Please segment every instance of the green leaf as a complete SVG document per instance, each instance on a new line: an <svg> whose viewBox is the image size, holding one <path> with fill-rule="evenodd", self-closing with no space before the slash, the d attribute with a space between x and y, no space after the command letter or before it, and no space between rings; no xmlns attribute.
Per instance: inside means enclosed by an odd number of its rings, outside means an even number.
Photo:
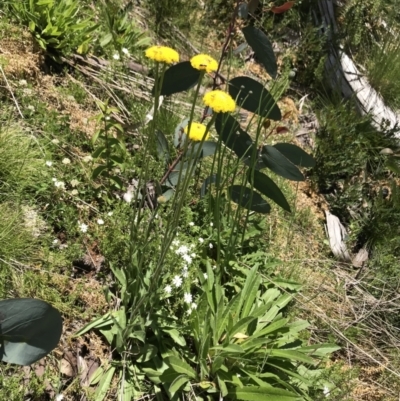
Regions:
<svg viewBox="0 0 400 401"><path fill-rule="evenodd" d="M256 170L252 173L254 174L254 179L253 184L254 188L275 202L286 211L291 212L290 207L284 195L278 186L273 182L271 178L264 174ZM248 180L251 185L251 170L249 170L248 175Z"/></svg>
<svg viewBox="0 0 400 401"><path fill-rule="evenodd" d="M273 49L271 43L265 34L260 30L250 25L242 29L244 35L247 42L254 51L257 58L261 63L272 78L276 78L277 72L277 65L276 60Z"/></svg>
<svg viewBox="0 0 400 401"><path fill-rule="evenodd" d="M110 43L112 39L112 34L110 33L108 33L102 37L99 42L100 46L103 47L104 47Z"/></svg>
<svg viewBox="0 0 400 401"><path fill-rule="evenodd" d="M239 317L238 308L240 304L241 294L239 294L241 293L237 294L233 297L225 308L222 317L218 322L217 320L217 339L219 340L224 332L227 326L229 318L229 316L233 316L236 322Z"/></svg>
<svg viewBox="0 0 400 401"><path fill-rule="evenodd" d="M168 334L174 341L176 343L181 346L186 346L186 342L184 337L180 334L178 330L173 328L169 329L167 328L163 328L162 331Z"/></svg>
<svg viewBox="0 0 400 401"><path fill-rule="evenodd" d="M280 110L276 103L275 99L271 95L265 87L258 82L251 78L243 76L234 78L228 82L228 89L230 94L242 108L266 118L277 121L282 119Z"/></svg>
<svg viewBox="0 0 400 401"><path fill-rule="evenodd" d="M156 135L157 143L156 141L157 151L159 159L167 162L170 159L168 142L165 136L160 130L156 130Z"/></svg>
<svg viewBox="0 0 400 401"><path fill-rule="evenodd" d="M106 314L100 317L95 319L91 322L86 325L73 335L75 336L73 337L77 337L82 335L86 333L92 329L97 329L108 326L112 325L113 321L110 313L106 313Z"/></svg>
<svg viewBox="0 0 400 401"><path fill-rule="evenodd" d="M227 386L226 385L224 381L220 376L221 375L217 375L217 378L218 384L221 394L222 398L221 396L220 399L227 396L228 392Z"/></svg>
<svg viewBox="0 0 400 401"><path fill-rule="evenodd" d="M315 166L315 159L299 147L293 144L287 143L279 143L272 145L290 161L294 164L301 167L308 167L310 168Z"/></svg>
<svg viewBox="0 0 400 401"><path fill-rule="evenodd" d="M45 356L53 350L57 345L60 339L62 330L62 319L59 311L54 308L49 304L39 299L23 298L19 299L0 300L0 360L10 363L27 366L37 361Z"/></svg>
<svg viewBox="0 0 400 401"><path fill-rule="evenodd" d="M163 81L160 95L169 96L173 94L185 91L193 87L199 81L200 75L200 71L192 67L190 61L184 61L172 66L166 70ZM153 89L153 96L154 94L154 87Z"/></svg>
<svg viewBox="0 0 400 401"><path fill-rule="evenodd" d="M242 329L247 328L248 325L252 322L256 320L257 319L251 316L246 316L238 321L232 328L229 332L228 334L231 339L235 334L239 333L237 332L242 332Z"/></svg>
<svg viewBox="0 0 400 401"><path fill-rule="evenodd" d="M213 183L217 184L218 186L219 182L219 179L217 174L213 174L205 179L202 185L200 192L200 197L202 198L207 194L208 190L208 186Z"/></svg>
<svg viewBox="0 0 400 401"><path fill-rule="evenodd" d="M290 180L295 181L304 181L304 177L298 168L292 163L275 148L272 146L267 145L262 148L262 158L264 163L270 170L279 175Z"/></svg>
<svg viewBox="0 0 400 401"><path fill-rule="evenodd" d="M106 149L106 147L105 146L101 146L96 149L95 150L92 154L92 157L95 159L99 157Z"/></svg>
<svg viewBox="0 0 400 401"><path fill-rule="evenodd" d="M196 374L189 364L175 356L170 356L166 358L164 358L164 362L172 368L175 372L189 376L189 377L194 379L196 378Z"/></svg>
<svg viewBox="0 0 400 401"><path fill-rule="evenodd" d="M97 177L103 173L103 171L107 170L107 165L98 165L93 171L92 175L92 179L96 179Z"/></svg>
<svg viewBox="0 0 400 401"><path fill-rule="evenodd" d="M290 360L291 361L297 361L302 362L313 365L315 364L315 361L310 357L309 356L295 350L281 349L271 349L266 351L266 354L270 357L276 357ZM262 350L263 353L266 350Z"/></svg>
<svg viewBox="0 0 400 401"><path fill-rule="evenodd" d="M111 366L103 375L96 390L95 395L95 401L102 401L105 397L110 387L110 385L116 369L114 366Z"/></svg>
<svg viewBox="0 0 400 401"><path fill-rule="evenodd" d="M240 305L243 305L241 313L241 318L244 318L249 315L251 308L253 307L260 284L260 278L258 274L258 266L256 263L251 270L247 272L247 276L245 284L241 292L241 300Z"/></svg>
<svg viewBox="0 0 400 401"><path fill-rule="evenodd" d="M241 354L245 352L245 351L240 345L236 344L228 344L225 346L216 346L211 348L214 350L218 350L222 351L222 354Z"/></svg>
<svg viewBox="0 0 400 401"><path fill-rule="evenodd" d="M239 124L231 115L224 113L218 113L216 118L215 125L216 130L221 139L229 149L230 148L239 158L250 157L255 150L256 152L253 141L249 134L243 130L241 128Z"/></svg>
<svg viewBox="0 0 400 401"><path fill-rule="evenodd" d="M257 193L252 190L252 189L238 185L233 185L228 188L231 200L245 208L251 210L261 213L266 214L270 212L271 208L269 204Z"/></svg>
<svg viewBox="0 0 400 401"><path fill-rule="evenodd" d="M262 386L264 387L252 386L248 386L241 388L231 388L228 393L228 397L235 400L254 401L301 401L302 397L294 393L281 389L272 387Z"/></svg>
<svg viewBox="0 0 400 401"><path fill-rule="evenodd" d="M109 176L109 179L113 181L115 186L120 189L124 188L123 187L123 183L121 179L119 177L115 176Z"/></svg>
<svg viewBox="0 0 400 401"><path fill-rule="evenodd" d="M120 284L122 287L126 287L126 277L125 272L121 269L114 267L112 263L109 263L109 266L112 271L114 275L118 280Z"/></svg>
<svg viewBox="0 0 400 401"><path fill-rule="evenodd" d="M310 355L318 357L323 357L341 349L341 347L340 347L335 344L316 344L314 345L302 347L303 348L297 350L300 352L306 353Z"/></svg>
<svg viewBox="0 0 400 401"><path fill-rule="evenodd" d="M214 154L217 148L218 144L212 141L205 141L201 144L202 143L196 143L193 147L193 151L189 149L187 152L187 155L196 155L201 146L201 150L199 154L199 157L205 157L210 156Z"/></svg>
<svg viewBox="0 0 400 401"><path fill-rule="evenodd" d="M146 344L141 348L139 356L135 359L139 362L146 362L152 359L157 355L158 351L157 347L154 345L150 344Z"/></svg>
<svg viewBox="0 0 400 401"><path fill-rule="evenodd" d="M182 374L175 378L173 382L171 383L169 387L169 391L173 394L175 393L185 385L189 380L189 379L186 375Z"/></svg>

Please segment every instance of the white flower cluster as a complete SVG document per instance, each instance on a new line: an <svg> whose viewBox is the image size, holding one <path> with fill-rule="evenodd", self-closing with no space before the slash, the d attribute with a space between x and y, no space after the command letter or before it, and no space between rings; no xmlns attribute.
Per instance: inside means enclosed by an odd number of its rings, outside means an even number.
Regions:
<svg viewBox="0 0 400 401"><path fill-rule="evenodd" d="M65 189L65 183L63 181L59 181L55 178L52 178L52 180L54 183L55 187L63 189Z"/></svg>

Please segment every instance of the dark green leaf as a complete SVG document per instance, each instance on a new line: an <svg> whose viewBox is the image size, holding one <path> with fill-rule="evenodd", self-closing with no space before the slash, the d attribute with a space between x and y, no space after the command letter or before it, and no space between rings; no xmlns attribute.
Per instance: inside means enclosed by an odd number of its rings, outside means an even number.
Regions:
<svg viewBox="0 0 400 401"><path fill-rule="evenodd" d="M190 61L184 61L172 66L166 70L164 77L160 95L168 96L177 93L185 91L193 87L199 80L200 75L200 71L192 67ZM154 93L154 87L153 89L153 95Z"/></svg>
<svg viewBox="0 0 400 401"><path fill-rule="evenodd" d="M10 299L0 301L0 360L10 363L21 365L29 365L37 361L45 356L54 349L60 340L62 329L62 319L60 313L49 304L41 300L35 299L22 298L20 299Z"/></svg>
<svg viewBox="0 0 400 401"><path fill-rule="evenodd" d="M173 394L175 393L185 385L189 380L189 379L186 375L182 374L175 378L174 380L169 387L169 391Z"/></svg>
<svg viewBox="0 0 400 401"><path fill-rule="evenodd" d="M208 190L208 186L213 183L219 184L219 179L216 173L211 176L207 177L204 181L200 191L200 194L201 198L205 196Z"/></svg>
<svg viewBox="0 0 400 401"><path fill-rule="evenodd" d="M310 167L310 168L315 166L315 159L299 147L293 144L285 143L279 143L272 145L290 161L294 164L301 167Z"/></svg>
<svg viewBox="0 0 400 401"><path fill-rule="evenodd" d="M194 379L196 378L196 374L189 364L177 357L173 356L168 356L170 357L164 358L164 362L172 368L175 372L189 376L189 377Z"/></svg>
<svg viewBox="0 0 400 401"><path fill-rule="evenodd" d="M263 117L278 121L282 118L280 110L274 99L268 91L263 85L251 78L242 76L234 78L228 82L228 89L230 94L236 101L238 105L249 111L257 114Z"/></svg>
<svg viewBox="0 0 400 401"><path fill-rule="evenodd" d="M241 3L240 5L239 3L238 14L239 18L243 19L247 19L248 15L248 5L245 3Z"/></svg>
<svg viewBox="0 0 400 401"><path fill-rule="evenodd" d="M157 347L151 344L145 344L141 349L138 357L136 358L137 362L146 362L150 360L156 356L158 351Z"/></svg>
<svg viewBox="0 0 400 401"><path fill-rule="evenodd" d="M272 180L272 179L259 171L255 170L254 173L254 180L253 185L255 189L256 189L264 195L271 199L275 202L285 210L289 212L291 211L290 207L284 195L276 184ZM251 185L251 172L249 169L248 180Z"/></svg>
<svg viewBox="0 0 400 401"><path fill-rule="evenodd" d="M231 388L229 391L228 396L235 400L254 401L299 401L303 398L294 393L281 389L272 387L262 386L264 387L252 386L246 386L242 388Z"/></svg>
<svg viewBox="0 0 400 401"><path fill-rule="evenodd" d="M98 166L94 169L94 170L92 174L92 178L95 179L100 175L103 174L101 173L107 169L107 166L105 165L100 165Z"/></svg>
<svg viewBox="0 0 400 401"><path fill-rule="evenodd" d="M249 188L238 185L234 185L230 187L229 186L228 191L232 200L236 203L247 209L266 214L270 212L270 206L260 195Z"/></svg>
<svg viewBox="0 0 400 401"><path fill-rule="evenodd" d="M110 180L112 180L117 188L121 189L123 188L123 184L122 180L119 177L115 176L110 176L112 175L109 176Z"/></svg>
<svg viewBox="0 0 400 401"><path fill-rule="evenodd" d="M231 115L223 113L218 113L215 123L215 127L218 134L227 147L234 151L239 158L248 157L255 151L254 145L252 140L248 133L241 129L239 124Z"/></svg>
<svg viewBox="0 0 400 401"><path fill-rule="evenodd" d="M106 149L106 147L104 146L100 146L102 147L98 147L92 154L92 156L94 159L99 157Z"/></svg>
<svg viewBox="0 0 400 401"><path fill-rule="evenodd" d="M169 149L168 142L165 136L160 130L156 130L156 136L157 142L156 140L157 151L159 159L167 162L169 159Z"/></svg>
<svg viewBox="0 0 400 401"><path fill-rule="evenodd" d="M262 158L264 163L270 170L279 175L290 180L295 181L304 181L304 177L298 168L292 163L275 148L272 146L267 145L262 148Z"/></svg>
<svg viewBox="0 0 400 401"><path fill-rule="evenodd" d="M243 27L242 31L248 44L249 44L254 51L257 58L262 64L265 68L268 73L272 78L276 78L277 72L277 65L276 60L271 43L267 37L262 31L258 29L253 26L248 26L244 28Z"/></svg>

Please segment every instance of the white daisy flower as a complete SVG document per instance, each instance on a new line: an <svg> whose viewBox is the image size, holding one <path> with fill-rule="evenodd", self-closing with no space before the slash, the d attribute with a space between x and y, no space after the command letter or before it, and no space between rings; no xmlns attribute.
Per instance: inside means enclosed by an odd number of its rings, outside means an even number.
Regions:
<svg viewBox="0 0 400 401"><path fill-rule="evenodd" d="M113 212L111 211L106 214L111 217L113 214Z"/></svg>
<svg viewBox="0 0 400 401"><path fill-rule="evenodd" d="M200 243L203 243L204 241L204 239L200 237L199 240Z"/></svg>
<svg viewBox="0 0 400 401"><path fill-rule="evenodd" d="M52 161L47 161L45 162L46 166L51 167L52 165Z"/></svg>
<svg viewBox="0 0 400 401"><path fill-rule="evenodd" d="M68 158L64 158L62 161L63 164L67 165L71 163L71 160Z"/></svg>
<svg viewBox="0 0 400 401"><path fill-rule="evenodd" d="M196 303L192 303L191 308L192 309L197 309L197 304Z"/></svg>
<svg viewBox="0 0 400 401"><path fill-rule="evenodd" d="M194 222L190 222L189 225L190 226L194 226Z"/></svg>
<svg viewBox="0 0 400 401"><path fill-rule="evenodd" d="M80 231L84 233L86 233L88 229L88 225L84 224L85 223L80 223L79 226Z"/></svg>
<svg viewBox="0 0 400 401"><path fill-rule="evenodd" d="M126 55L129 56L130 54L128 49L126 48L122 48L122 52Z"/></svg>
<svg viewBox="0 0 400 401"><path fill-rule="evenodd" d="M182 255L182 257L186 263L190 264L192 263L192 259L191 256L190 256L186 254Z"/></svg>
<svg viewBox="0 0 400 401"><path fill-rule="evenodd" d="M167 294L171 294L172 290L172 287L170 285L166 285L164 289L164 290Z"/></svg>
<svg viewBox="0 0 400 401"><path fill-rule="evenodd" d="M117 53L116 52L113 56L114 61L115 60L119 60L120 58L119 54Z"/></svg>
<svg viewBox="0 0 400 401"><path fill-rule="evenodd" d="M189 248L185 245L180 246L176 251L175 250L176 254L185 255L189 252Z"/></svg>
<svg viewBox="0 0 400 401"><path fill-rule="evenodd" d="M100 219L98 219L97 222L97 224L102 225L104 224L104 220Z"/></svg>
<svg viewBox="0 0 400 401"><path fill-rule="evenodd" d="M209 245L210 250L211 249L213 249L213 244L211 242Z"/></svg>
<svg viewBox="0 0 400 401"><path fill-rule="evenodd" d="M65 189L65 183L61 181L56 180L55 179L54 184L57 188Z"/></svg>
<svg viewBox="0 0 400 401"><path fill-rule="evenodd" d="M172 281L175 286L176 287L180 287L182 283L182 278L180 276L176 275L175 275Z"/></svg>
<svg viewBox="0 0 400 401"><path fill-rule="evenodd" d="M184 296L184 302L190 304L192 303L192 295L189 293L185 293Z"/></svg>
<svg viewBox="0 0 400 401"><path fill-rule="evenodd" d="M206 273L203 274L204 279L208 279L208 274Z"/></svg>

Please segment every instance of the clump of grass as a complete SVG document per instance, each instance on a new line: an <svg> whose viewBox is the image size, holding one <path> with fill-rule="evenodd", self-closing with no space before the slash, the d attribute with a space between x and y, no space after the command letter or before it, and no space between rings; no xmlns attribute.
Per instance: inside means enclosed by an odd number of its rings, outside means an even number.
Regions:
<svg viewBox="0 0 400 401"><path fill-rule="evenodd" d="M41 149L36 138L33 135L23 131L20 127L11 125L0 128L0 194L9 193L18 194L40 182L45 165L43 149Z"/></svg>

